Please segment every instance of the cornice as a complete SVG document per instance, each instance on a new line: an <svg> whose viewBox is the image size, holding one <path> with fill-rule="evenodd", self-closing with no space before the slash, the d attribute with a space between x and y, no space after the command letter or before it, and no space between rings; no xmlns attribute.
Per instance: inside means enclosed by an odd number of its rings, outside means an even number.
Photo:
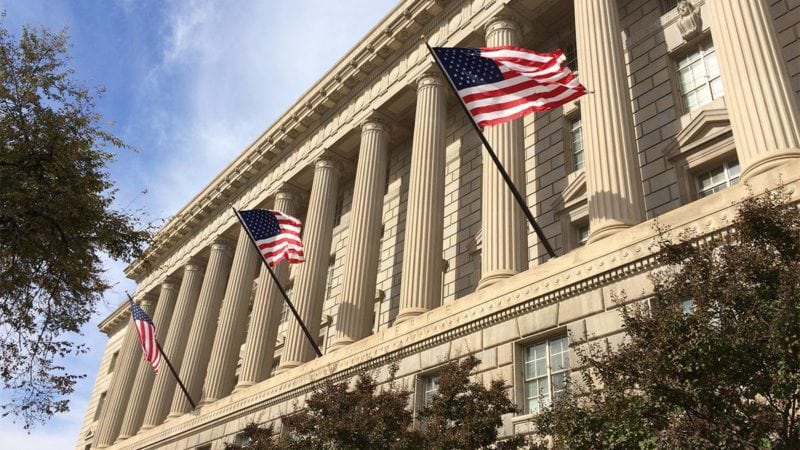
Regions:
<svg viewBox="0 0 800 450"><path fill-rule="evenodd" d="M444 10L447 0L406 0L394 9L359 42L286 112L255 140L225 169L158 231L153 241L144 255L130 264L124 272L132 279L141 279L151 266L155 266L173 245L186 236L190 231L209 219L219 206L229 202L241 186L245 184L273 162L305 132L319 124L325 115L330 111L362 81L375 71L393 54L403 49L407 41L418 33L422 26Z"/></svg>

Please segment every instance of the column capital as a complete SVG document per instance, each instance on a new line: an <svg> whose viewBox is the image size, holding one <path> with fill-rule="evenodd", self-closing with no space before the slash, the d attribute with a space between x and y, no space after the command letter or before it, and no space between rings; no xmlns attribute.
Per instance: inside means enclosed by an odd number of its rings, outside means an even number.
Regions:
<svg viewBox="0 0 800 450"><path fill-rule="evenodd" d="M296 203L305 201L308 195L306 191L295 185L289 182L284 182L275 190L274 197L275 201L282 200Z"/></svg>
<svg viewBox="0 0 800 450"><path fill-rule="evenodd" d="M167 276L161 281L162 290L164 286L167 286L172 288L176 288L180 283L180 277L179 277L174 274L172 274Z"/></svg>
<svg viewBox="0 0 800 450"><path fill-rule="evenodd" d="M146 308L154 305L157 301L158 296L152 290L142 295L138 302L141 307Z"/></svg>
<svg viewBox="0 0 800 450"><path fill-rule="evenodd" d="M364 121L361 127L362 131L373 131L371 130L386 132L388 133L390 130L390 120L386 116L381 113L377 111L373 111Z"/></svg>
<svg viewBox="0 0 800 450"><path fill-rule="evenodd" d="M444 86L444 80L439 69L435 67L431 66L419 75L416 80L416 88L418 89L430 86L434 86L439 87Z"/></svg>
<svg viewBox="0 0 800 450"><path fill-rule="evenodd" d="M345 167L343 159L340 156L327 151L326 151L314 160L314 167L315 171L320 170L329 169L334 171L339 177L344 171L344 167Z"/></svg>
<svg viewBox="0 0 800 450"><path fill-rule="evenodd" d="M517 33L521 32L521 25L513 15L504 12L496 15L487 21L485 28L485 34L488 41L489 36L499 31L507 30L508 31Z"/></svg>
<svg viewBox="0 0 800 450"><path fill-rule="evenodd" d="M184 273L188 271L200 271L204 270L204 267L207 261L202 258L198 255L192 255L189 259L184 265Z"/></svg>
<svg viewBox="0 0 800 450"><path fill-rule="evenodd" d="M235 242L231 239L222 235L218 235L214 240L211 245L211 250L214 251L230 252Z"/></svg>

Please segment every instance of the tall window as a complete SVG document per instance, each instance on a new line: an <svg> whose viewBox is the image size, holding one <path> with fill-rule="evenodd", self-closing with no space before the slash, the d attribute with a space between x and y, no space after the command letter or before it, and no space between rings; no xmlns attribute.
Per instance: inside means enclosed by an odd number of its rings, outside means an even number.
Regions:
<svg viewBox="0 0 800 450"><path fill-rule="evenodd" d="M420 397L423 407L428 405L432 402L434 395L438 394L439 388L439 383L438 385L439 375L428 375L420 377Z"/></svg>
<svg viewBox="0 0 800 450"><path fill-rule="evenodd" d="M740 174L740 168L737 160L724 162L724 163L708 171L697 176L698 188L698 197L701 198L722 190L738 182Z"/></svg>
<svg viewBox="0 0 800 450"><path fill-rule="evenodd" d="M576 237L576 242L577 246L584 246L588 240L589 234L589 224L588 223L584 224L580 224L575 227Z"/></svg>
<svg viewBox="0 0 800 450"><path fill-rule="evenodd" d="M119 355L119 351L117 351L112 354L109 366L107 373L111 373L114 369Z"/></svg>
<svg viewBox="0 0 800 450"><path fill-rule="evenodd" d="M524 395L526 400L524 406L524 412L528 414L537 412L551 403L553 396L557 395L565 389L569 372L569 345L567 336L562 336L527 346L523 349L524 357Z"/></svg>
<svg viewBox="0 0 800 450"><path fill-rule="evenodd" d="M94 419L95 421L99 419L104 405L107 393L108 392L104 392L100 394L100 395L95 411Z"/></svg>
<svg viewBox="0 0 800 450"><path fill-rule="evenodd" d="M572 162L572 171L582 170L584 167L584 149L582 139L581 119L578 117L570 122L570 139Z"/></svg>
<svg viewBox="0 0 800 450"><path fill-rule="evenodd" d="M573 41L563 45L562 50L564 54L566 61L567 66L574 71L578 71L577 48L576 43Z"/></svg>
<svg viewBox="0 0 800 450"><path fill-rule="evenodd" d="M678 73L682 102L686 112L690 112L724 95L715 50L711 41L706 41L678 61Z"/></svg>
<svg viewBox="0 0 800 450"><path fill-rule="evenodd" d="M677 7L678 0L661 0L661 2L662 12L665 13Z"/></svg>

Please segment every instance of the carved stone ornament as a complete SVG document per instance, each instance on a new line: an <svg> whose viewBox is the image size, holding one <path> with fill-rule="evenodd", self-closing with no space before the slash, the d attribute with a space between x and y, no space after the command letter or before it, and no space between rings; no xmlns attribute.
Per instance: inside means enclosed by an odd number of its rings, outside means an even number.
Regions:
<svg viewBox="0 0 800 450"><path fill-rule="evenodd" d="M677 23L678 28L684 40L688 41L701 33L702 29L702 20L699 10L687 0L680 0L677 5L677 11L679 15Z"/></svg>

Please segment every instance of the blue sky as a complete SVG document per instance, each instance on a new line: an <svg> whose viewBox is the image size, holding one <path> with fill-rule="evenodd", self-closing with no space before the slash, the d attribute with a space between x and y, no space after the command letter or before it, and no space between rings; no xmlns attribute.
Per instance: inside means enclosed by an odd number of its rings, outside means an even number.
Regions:
<svg viewBox="0 0 800 450"><path fill-rule="evenodd" d="M0 10L6 11L5 26L18 36L23 24L59 29L67 27L71 36L71 55L77 78L92 86L104 86L107 90L96 106L113 132L139 151L120 151L108 171L118 188L116 207L141 210L146 220L158 224L171 217L352 47L394 6L397 0L264 0L258 1L156 0L0 0ZM84 328L82 338L93 350L87 355L66 361L68 367L88 375L72 397L71 410L28 434L8 418L0 419L3 447L17 449L74 448L106 339L95 325L123 299L125 289L132 291L136 288L123 274L124 262L107 261L107 279L115 284L92 321Z"/></svg>

